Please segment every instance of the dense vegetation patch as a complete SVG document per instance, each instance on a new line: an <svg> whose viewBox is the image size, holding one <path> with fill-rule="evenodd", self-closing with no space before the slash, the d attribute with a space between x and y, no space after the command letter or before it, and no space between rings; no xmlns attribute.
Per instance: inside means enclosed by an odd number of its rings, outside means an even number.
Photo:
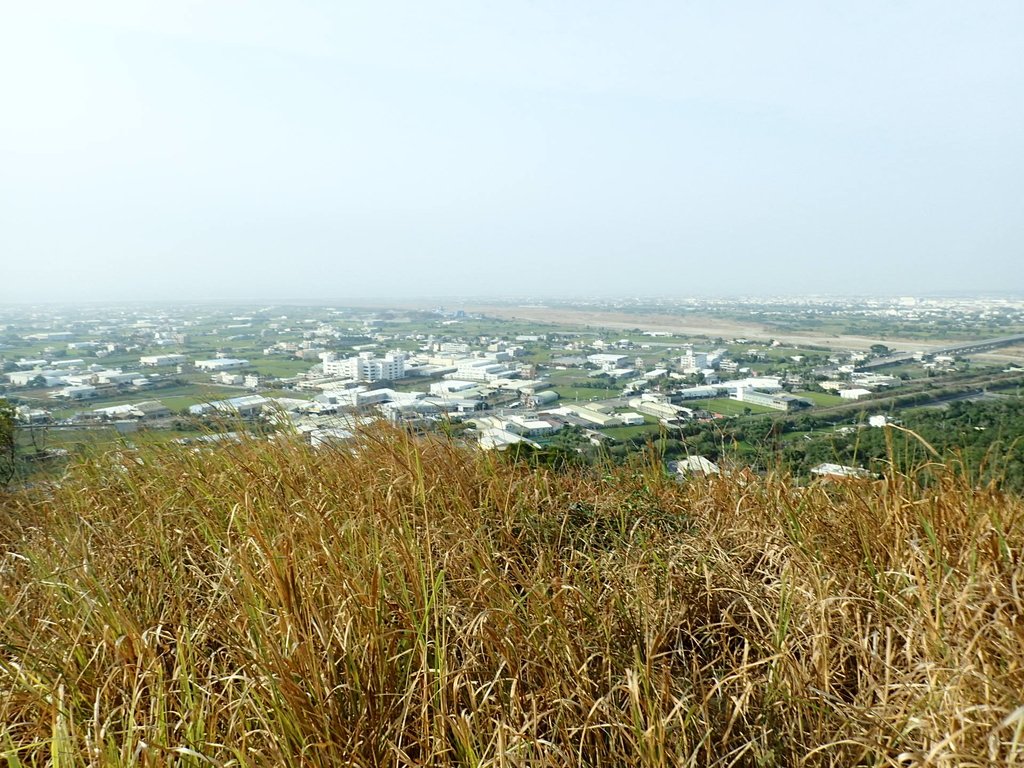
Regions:
<svg viewBox="0 0 1024 768"><path fill-rule="evenodd" d="M681 484L663 475L659 461L618 468L537 465L377 430L352 449L315 452L289 441L111 454L79 466L58 489L6 498L0 527L0 749L11 764L124 765L1007 765L1024 763L1024 501L932 466L927 489L906 473L877 482L796 487L783 476L722 478Z"/></svg>
<svg viewBox="0 0 1024 768"><path fill-rule="evenodd" d="M951 467L974 484L991 484L1019 493L1024 492L1024 397L1010 396L982 402L953 402L942 408L922 408L889 412L897 427L888 429L868 428L867 415L884 412L866 409L843 419L811 413L797 415L749 416L711 422L691 422L656 442L667 456L700 455L762 470L785 470L805 480L814 466L824 462L863 466L880 472L892 462L900 473L910 473L923 462L951 459ZM624 458L647 438L642 436L612 454Z"/></svg>

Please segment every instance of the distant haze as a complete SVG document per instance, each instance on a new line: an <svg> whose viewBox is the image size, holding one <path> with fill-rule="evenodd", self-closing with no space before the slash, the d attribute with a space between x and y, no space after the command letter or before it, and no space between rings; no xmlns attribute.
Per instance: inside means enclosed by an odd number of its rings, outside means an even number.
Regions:
<svg viewBox="0 0 1024 768"><path fill-rule="evenodd" d="M880 2L470 2L235 2L208 0L93 2L8 2L0 29L0 301L114 299L278 299L463 295L858 293L920 294L956 290L1024 290L1024 2Z"/></svg>

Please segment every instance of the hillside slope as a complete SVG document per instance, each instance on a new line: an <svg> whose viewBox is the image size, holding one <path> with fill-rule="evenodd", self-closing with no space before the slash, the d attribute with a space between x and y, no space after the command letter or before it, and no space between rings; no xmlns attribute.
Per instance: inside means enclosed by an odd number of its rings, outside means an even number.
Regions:
<svg viewBox="0 0 1024 768"><path fill-rule="evenodd" d="M594 472L534 470L506 459L380 430L364 436L357 451L312 452L294 443L251 443L198 452L180 449L104 457L79 468L50 496L6 498L0 523L0 750L11 764L98 765L759 765L1024 765L1024 501L966 485L947 472L928 490L907 479L799 489L779 477L677 483L652 466Z"/></svg>

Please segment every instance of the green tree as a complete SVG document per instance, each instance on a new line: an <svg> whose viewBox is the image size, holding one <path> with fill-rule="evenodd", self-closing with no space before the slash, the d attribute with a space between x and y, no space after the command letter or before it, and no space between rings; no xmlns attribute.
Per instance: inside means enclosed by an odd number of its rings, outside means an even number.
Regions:
<svg viewBox="0 0 1024 768"><path fill-rule="evenodd" d="M15 408L5 399L0 399L0 488L6 487L14 477L16 470Z"/></svg>

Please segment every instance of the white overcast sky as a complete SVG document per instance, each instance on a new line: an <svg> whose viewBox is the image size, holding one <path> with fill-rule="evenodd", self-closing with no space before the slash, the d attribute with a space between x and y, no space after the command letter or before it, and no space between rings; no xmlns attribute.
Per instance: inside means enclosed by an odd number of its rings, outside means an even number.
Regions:
<svg viewBox="0 0 1024 768"><path fill-rule="evenodd" d="M632 2L508 0L323 2L0 0L0 301L102 299L411 297L457 295L848 293L921 294L948 290L1024 292L1024 1Z"/></svg>

